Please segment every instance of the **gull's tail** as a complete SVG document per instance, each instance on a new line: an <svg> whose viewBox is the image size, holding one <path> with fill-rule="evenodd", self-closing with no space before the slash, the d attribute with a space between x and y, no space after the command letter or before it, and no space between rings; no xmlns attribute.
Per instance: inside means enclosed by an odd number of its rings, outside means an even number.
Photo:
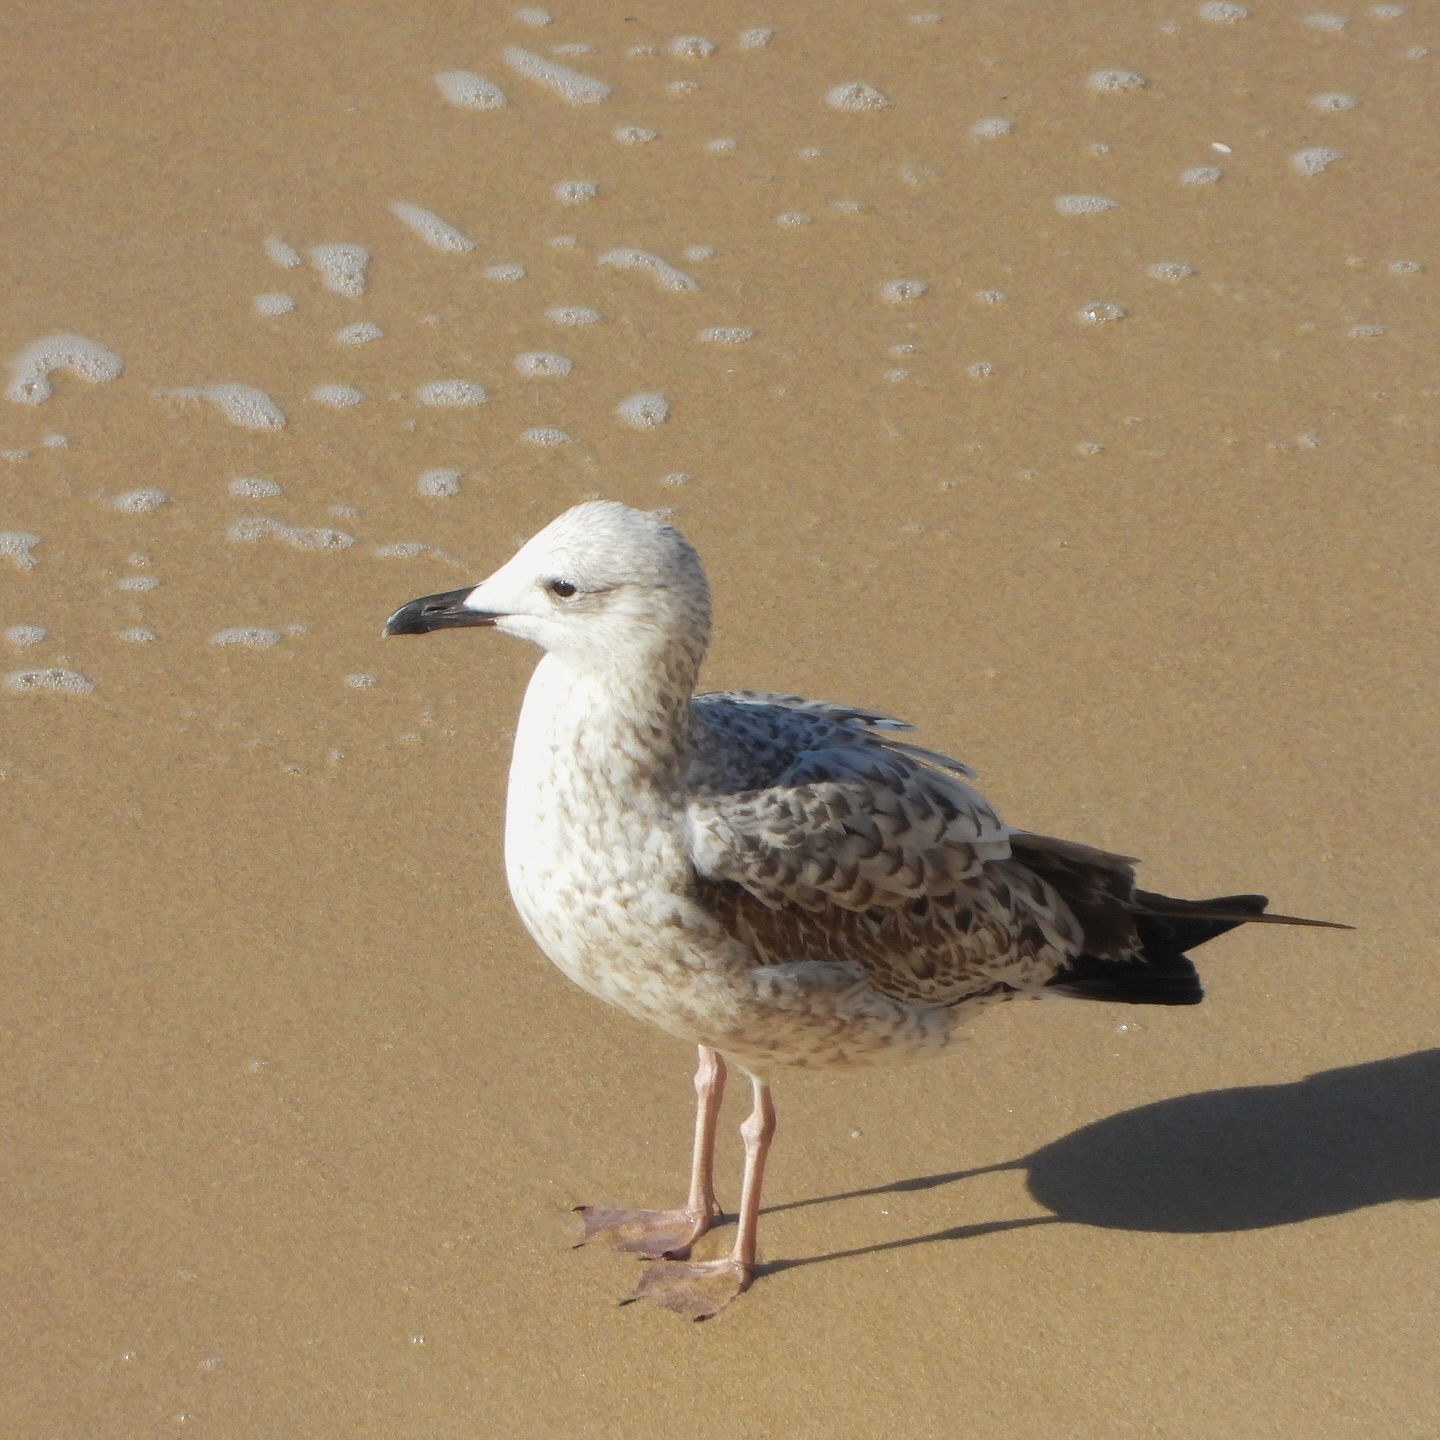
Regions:
<svg viewBox="0 0 1440 1440"><path fill-rule="evenodd" d="M1186 952L1245 923L1269 923L1347 929L1351 927L1330 922L1266 913L1267 898L1259 895L1237 895L1202 901L1180 900L1136 889L1133 896L1133 921L1141 944L1138 953L1119 959L1106 959L1082 953L1049 982L1049 988L1069 997L1135 1004L1187 1005L1199 1003L1205 994L1195 967Z"/></svg>

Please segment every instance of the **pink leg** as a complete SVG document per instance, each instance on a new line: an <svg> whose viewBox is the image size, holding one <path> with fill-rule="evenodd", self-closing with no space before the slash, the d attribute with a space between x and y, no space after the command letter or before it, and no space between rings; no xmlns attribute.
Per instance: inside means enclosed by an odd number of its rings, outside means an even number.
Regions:
<svg viewBox="0 0 1440 1440"><path fill-rule="evenodd" d="M679 1263L664 1261L645 1268L635 1293L696 1320L712 1317L748 1288L754 1279L757 1235L764 1170L776 1126L775 1113L767 1083L753 1077L754 1108L740 1128L747 1155L735 1245L728 1259L701 1263Z"/></svg>
<svg viewBox="0 0 1440 1440"><path fill-rule="evenodd" d="M658 1211L628 1208L578 1207L585 1226L582 1244L600 1240L618 1250L654 1257L686 1258L695 1242L709 1230L718 1211L713 1184L713 1165L716 1130L726 1079L726 1066L721 1056L714 1050L701 1045L694 1083L697 1095L697 1113L689 1196L685 1209Z"/></svg>

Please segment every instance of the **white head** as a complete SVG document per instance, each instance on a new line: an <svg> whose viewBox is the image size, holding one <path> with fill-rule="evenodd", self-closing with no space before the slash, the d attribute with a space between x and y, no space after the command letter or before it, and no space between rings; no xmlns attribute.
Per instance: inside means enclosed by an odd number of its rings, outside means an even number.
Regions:
<svg viewBox="0 0 1440 1440"><path fill-rule="evenodd" d="M461 626L490 626L531 641L578 670L677 668L693 679L709 640L710 594L699 556L678 531L658 517L614 502L589 502L566 511L526 543L505 565L476 587L413 600L387 621L386 634L410 634Z"/></svg>

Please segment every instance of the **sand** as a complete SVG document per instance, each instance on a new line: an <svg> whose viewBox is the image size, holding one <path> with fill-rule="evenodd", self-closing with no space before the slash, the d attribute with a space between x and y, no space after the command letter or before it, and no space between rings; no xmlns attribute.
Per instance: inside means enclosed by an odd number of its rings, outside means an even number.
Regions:
<svg viewBox="0 0 1440 1440"><path fill-rule="evenodd" d="M551 25L443 3L135 7L22 2L0 16L9 181L0 234L7 285L0 354L75 335L124 358L118 377L54 372L50 399L0 405L0 531L22 538L0 553L0 671L70 671L94 687L0 689L4 1325L0 1431L16 1440L187 1434L221 1437L560 1436L1374 1437L1436 1434L1434 1265L1440 1252L1440 1016L1434 962L1439 180L1426 110L1440 45L1429 6L1360 7L1336 30L1294 5L1205 20L1190 6L949 7L935 21L890 4L556 6ZM714 1323L624 1306L635 1263L570 1247L577 1203L673 1203L684 1189L692 1056L571 988L535 951L509 907L499 859L507 744L532 655L492 634L381 641L382 619L406 598L480 579L551 515L590 494L671 508L710 566L719 630L706 679L879 705L979 768L983 790L1010 822L1141 855L1152 886L1190 895L1263 888L1279 909L1353 922L1354 934L1254 929L1202 951L1207 1003L1177 1012L1037 1002L988 1014L949 1057L921 1068L784 1080L760 1241L771 1271ZM243 385L259 429L178 391ZM474 251L436 249L390 208L440 216ZM727 1111L720 1197L737 1202L741 1095ZM601 86L544 83L502 58L512 45ZM624 250L661 265L597 263Z"/></svg>

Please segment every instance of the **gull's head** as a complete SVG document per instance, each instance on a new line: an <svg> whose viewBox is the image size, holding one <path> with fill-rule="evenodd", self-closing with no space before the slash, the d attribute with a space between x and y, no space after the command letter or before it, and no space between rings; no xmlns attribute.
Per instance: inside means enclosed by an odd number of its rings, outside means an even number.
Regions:
<svg viewBox="0 0 1440 1440"><path fill-rule="evenodd" d="M708 642L710 607L708 586L698 555L678 531L659 516L612 502L589 502L566 511L527 542L506 564L478 586L419 598L400 608L385 625L386 635L426 633L441 628L487 626L527 639L578 668L595 669L689 657L697 664Z"/></svg>

